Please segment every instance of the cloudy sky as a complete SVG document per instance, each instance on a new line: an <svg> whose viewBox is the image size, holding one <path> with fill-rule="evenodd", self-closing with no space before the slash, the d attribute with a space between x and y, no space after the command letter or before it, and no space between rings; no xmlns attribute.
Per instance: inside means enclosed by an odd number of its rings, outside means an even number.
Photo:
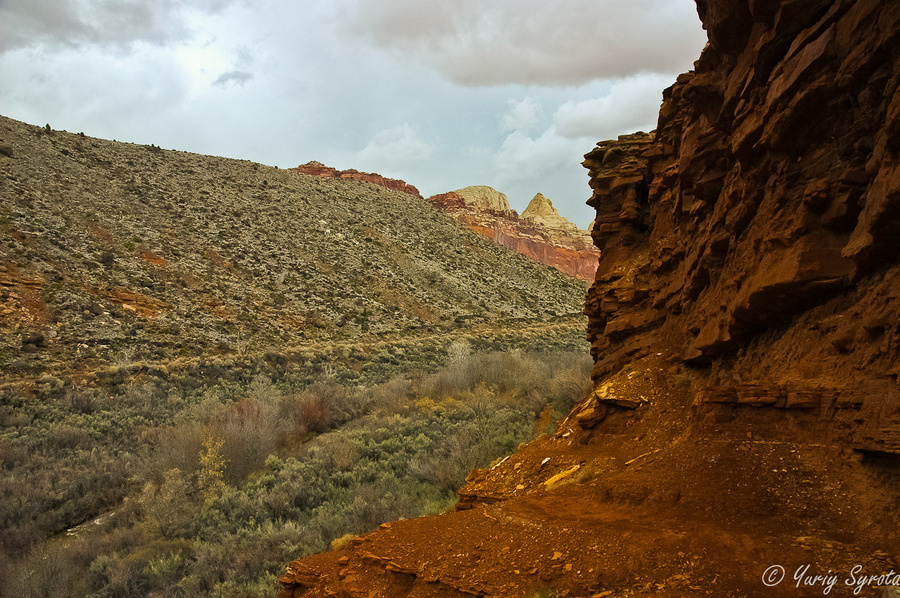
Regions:
<svg viewBox="0 0 900 598"><path fill-rule="evenodd" d="M691 0L296 0L0 0L0 114L35 124L101 137L292 167L313 159L341 169L356 168L406 180L427 196L476 183L490 185L507 194L513 207L521 211L537 191L551 198L563 214L585 228L591 217L586 173L578 163L597 141L654 127L662 90L692 66L706 40Z"/></svg>

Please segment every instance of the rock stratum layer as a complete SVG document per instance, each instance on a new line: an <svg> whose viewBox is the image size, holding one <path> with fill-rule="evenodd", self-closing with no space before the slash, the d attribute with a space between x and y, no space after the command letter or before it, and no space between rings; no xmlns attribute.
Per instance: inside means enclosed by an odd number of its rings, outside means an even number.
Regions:
<svg viewBox="0 0 900 598"><path fill-rule="evenodd" d="M694 69L665 92L656 135L637 134L601 144L586 157L598 216L592 234L603 256L586 304L595 366L595 390L549 435L541 436L506 459L469 475L456 512L390 524L352 540L346 548L293 562L282 579L282 597L355 596L716 596L720 597L821 596L833 574L829 595L888 596L883 586L900 585L897 572L900 519L900 343L900 261L894 236L900 229L900 161L897 157L900 121L900 4L889 0L698 0L698 11L710 38Z"/></svg>
<svg viewBox="0 0 900 598"><path fill-rule="evenodd" d="M367 173L352 169L341 171L316 161L311 161L290 170L310 175L326 178L345 179L366 182L419 197L422 197L417 188L401 180L388 178L376 173Z"/></svg>
<svg viewBox="0 0 900 598"><path fill-rule="evenodd" d="M537 194L521 217L510 208L505 195L488 186L473 186L426 198L438 209L451 215L467 227L497 243L576 278L588 281L593 280L600 254L592 245L590 235L560 215L549 200L541 194Z"/></svg>

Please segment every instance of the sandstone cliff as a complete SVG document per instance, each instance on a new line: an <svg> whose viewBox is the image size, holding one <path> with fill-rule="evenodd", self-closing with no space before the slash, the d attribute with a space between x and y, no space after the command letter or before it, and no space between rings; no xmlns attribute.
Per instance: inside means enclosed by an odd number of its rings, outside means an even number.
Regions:
<svg viewBox="0 0 900 598"><path fill-rule="evenodd" d="M376 173L367 173L358 171L354 169L340 171L316 161L311 161L307 163L290 170L306 174L328 178L345 179L361 181L370 183L419 197L422 197L417 188L401 180L388 178Z"/></svg>
<svg viewBox="0 0 900 598"><path fill-rule="evenodd" d="M283 579L283 596L323 596L342 591L351 596L532 596L542 592L566 596L822 596L825 582L812 576L835 574L834 595L854 595L853 576L862 595L883 595L875 586L898 585L898 577L859 582L860 573L875 576L897 570L900 499L900 247L892 238L900 229L900 43L900 5L890 0L696 0L710 42L694 68L665 91L656 134L627 136L601 144L586 157L597 215L592 234L603 255L586 304L597 388L548 436L542 436L489 469L471 472L456 513L397 523L358 538L342 551L293 562Z"/></svg>
<svg viewBox="0 0 900 598"><path fill-rule="evenodd" d="M900 175L896 141L900 118L897 55L899 7L886 2L753 2L739 10L726 10L726 2L698 2L711 41L695 68L665 92L656 138L629 137L601 144L585 158L594 193L589 203L599 212L593 236L604 253L586 305L598 381L631 360L665 349L676 352L682 361L702 367L723 384L733 385L765 379L777 389L792 384L818 392L825 407L847 394L852 405L900 405L897 385L900 276L898 245L890 238L900 230ZM899 452L900 421L855 417L867 423L846 430L855 444Z"/></svg>
<svg viewBox="0 0 900 598"><path fill-rule="evenodd" d="M588 281L593 279L600 253L592 247L590 235L559 215L550 201L541 194L537 194L529 205L528 216L519 216L516 211L510 209L506 196L490 187L484 186L473 186L430 197L426 199L440 210L450 214L467 227L492 240L530 258L555 268L573 277Z"/></svg>
<svg viewBox="0 0 900 598"><path fill-rule="evenodd" d="M575 233L585 234L586 231L582 231L573 223L560 215L550 200L541 193L537 193L532 199L521 216L524 220L530 220L547 227L568 231Z"/></svg>
<svg viewBox="0 0 900 598"><path fill-rule="evenodd" d="M450 192L462 198L467 206L476 210L490 212L511 212L507 196L489 186L470 186Z"/></svg>

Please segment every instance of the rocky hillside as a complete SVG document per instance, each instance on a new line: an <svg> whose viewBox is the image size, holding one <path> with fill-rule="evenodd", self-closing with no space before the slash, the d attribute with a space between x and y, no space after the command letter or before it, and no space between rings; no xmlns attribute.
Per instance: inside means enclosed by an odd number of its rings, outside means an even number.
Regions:
<svg viewBox="0 0 900 598"><path fill-rule="evenodd" d="M202 354L234 355L250 351L284 351L297 344L447 331L479 324L496 327L579 312L585 285L474 235L415 195L347 177L323 178L247 162L103 140L0 119L0 369L7 378L44 372L53 367L96 370L103 363L164 360Z"/></svg>
<svg viewBox="0 0 900 598"><path fill-rule="evenodd" d="M438 209L451 215L464 225L497 243L576 278L589 281L593 279L600 253L592 247L589 234L559 215L551 201L539 193L532 200L521 218L509 205L506 195L486 186L472 186L429 197L428 201Z"/></svg>
<svg viewBox="0 0 900 598"><path fill-rule="evenodd" d="M656 134L627 136L601 144L585 157L598 216L592 232L603 258L587 300L596 388L550 436L541 437L488 469L471 472L456 512L433 518L397 522L351 541L346 549L293 562L283 578L282 596L368 595L415 596L717 596L726 597L896 595L900 520L900 251L894 237L900 229L900 5L890 0L696 0L710 42L694 68L665 91Z"/></svg>

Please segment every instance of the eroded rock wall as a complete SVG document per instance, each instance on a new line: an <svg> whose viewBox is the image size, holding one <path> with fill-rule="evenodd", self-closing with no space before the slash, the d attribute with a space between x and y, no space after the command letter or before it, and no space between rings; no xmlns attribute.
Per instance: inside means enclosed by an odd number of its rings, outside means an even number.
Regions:
<svg viewBox="0 0 900 598"><path fill-rule="evenodd" d="M471 198L454 191L429 197L427 201L440 210L447 213L472 230L516 252L584 281L593 280L600 254L592 245L586 232L580 230L574 225L560 216L549 202L549 210L545 214L545 221L521 217L514 210L510 210L505 196L487 187L471 187L465 189L490 189L494 194L482 194L489 197L502 195L502 202L473 201ZM556 220L565 222L568 226L558 226L554 224Z"/></svg>
<svg viewBox="0 0 900 598"><path fill-rule="evenodd" d="M312 161L289 170L320 177L331 178L348 179L371 183L394 190L420 197L422 196L415 186L409 184L402 180L388 178L376 173L369 173L358 171L354 169L342 171L336 169L315 161Z"/></svg>
<svg viewBox="0 0 900 598"><path fill-rule="evenodd" d="M900 373L900 243L900 135L900 3L880 0L788 0L750 1L698 0L698 10L710 39L694 69L666 90L655 137L630 136L599 144L585 159L594 192L589 203L598 210L593 237L603 256L585 305L598 381L637 358L659 352L675 355L709 375L710 383L731 398L743 384L760 382L783 389L793 384L817 395L828 409L841 404L857 413L848 436L859 447L900 452L900 426L893 415L900 407L897 378ZM835 400L836 394L857 397L851 402Z"/></svg>

